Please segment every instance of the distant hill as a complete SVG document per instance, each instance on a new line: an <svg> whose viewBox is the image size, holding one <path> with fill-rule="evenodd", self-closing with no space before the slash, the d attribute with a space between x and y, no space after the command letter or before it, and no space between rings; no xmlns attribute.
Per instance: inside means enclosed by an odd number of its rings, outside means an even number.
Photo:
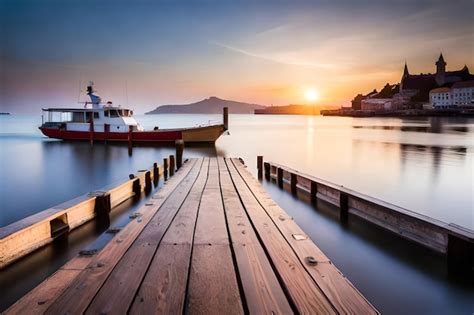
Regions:
<svg viewBox="0 0 474 315"><path fill-rule="evenodd" d="M212 97L193 103L189 104L177 105L162 105L151 111L144 114L214 114L218 114L222 113L224 107L229 107L229 113L240 114L253 114L256 109L262 109L266 107L261 105L221 99L217 97Z"/></svg>
<svg viewBox="0 0 474 315"><path fill-rule="evenodd" d="M266 107L262 109L256 109L254 113L257 114L288 115L319 115L321 109L325 109L329 107L321 106L312 106L306 105L290 104L292 105L280 106L274 106Z"/></svg>

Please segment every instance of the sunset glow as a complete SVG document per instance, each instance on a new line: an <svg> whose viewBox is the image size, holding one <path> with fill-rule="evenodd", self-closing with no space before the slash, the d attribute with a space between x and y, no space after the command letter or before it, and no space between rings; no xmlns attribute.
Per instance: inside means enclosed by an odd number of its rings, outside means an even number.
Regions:
<svg viewBox="0 0 474 315"><path fill-rule="evenodd" d="M319 99L319 95L318 91L312 88L310 88L305 91L305 98L308 102L313 103Z"/></svg>
<svg viewBox="0 0 474 315"><path fill-rule="evenodd" d="M252 4L225 2L203 2L167 4L143 1L132 8L125 2L100 1L87 5L75 0L73 6L59 3L47 7L35 0L7 1L0 11L1 28L0 35L4 43L0 57L3 74L0 91L3 110L18 113L36 113L41 106L71 106L77 100L79 80L84 88L90 79L99 85L101 96L121 104L129 103L140 113L153 109L160 104L180 104L194 102L211 96L265 105L281 105L309 102L338 107L349 105L355 95L382 88L386 84L400 82L405 59L413 73L435 73L434 61L442 50L447 58L448 69L474 68L471 49L461 49L464 44L474 42L471 19L472 6L469 0L456 1L456 5L439 0L425 2L391 1L390 5L373 0L360 3L344 0L333 4L329 1L271 3L260 0ZM307 91L309 81L316 93ZM51 15L62 19L50 19ZM37 101L40 94L42 103Z"/></svg>

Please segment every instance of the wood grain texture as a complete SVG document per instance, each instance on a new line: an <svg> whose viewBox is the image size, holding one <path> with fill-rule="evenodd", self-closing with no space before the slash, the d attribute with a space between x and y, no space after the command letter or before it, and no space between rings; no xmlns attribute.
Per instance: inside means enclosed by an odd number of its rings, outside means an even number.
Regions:
<svg viewBox="0 0 474 315"><path fill-rule="evenodd" d="M187 303L185 312L189 314L244 314L234 268L230 252L229 245L205 245L195 244L193 250L188 292L187 293Z"/></svg>
<svg viewBox="0 0 474 315"><path fill-rule="evenodd" d="M315 283L312 278L307 272L295 253L268 215L255 198L240 175L234 164L238 164L243 165L239 162L233 163L235 161L227 160L227 164L231 177L248 215L265 247L267 252L271 259L274 267L282 280L289 295L293 303L300 313L312 314L316 313L321 314L335 314L336 312L331 303ZM254 190L258 187L252 187Z"/></svg>
<svg viewBox="0 0 474 315"><path fill-rule="evenodd" d="M292 219L288 217L284 211L273 201L263 188L243 166L238 160L233 159L232 162L239 174L248 186L253 188L252 193L256 199L281 232L296 254L301 263L310 274L319 287L329 299L338 312L342 313L365 314L377 314L377 311L365 298L342 274L310 239L302 240L296 240L292 235L296 233L304 233ZM317 259L318 264L314 266L308 264L305 260L309 255ZM281 220L282 216L285 220Z"/></svg>
<svg viewBox="0 0 474 315"><path fill-rule="evenodd" d="M87 314L119 313L128 309L132 302L150 264L160 242L175 216L187 198L201 171L202 159L193 168L186 179L172 192L156 214L123 256L103 285L97 293L87 310Z"/></svg>
<svg viewBox="0 0 474 315"><path fill-rule="evenodd" d="M3 314L41 314L48 308L58 295L64 291L80 273L84 269L88 266L92 258L91 256L79 256L72 259L54 273L39 285L29 292L6 310Z"/></svg>
<svg viewBox="0 0 474 315"><path fill-rule="evenodd" d="M243 308L230 248L224 214L224 210L220 193L219 172L216 158L212 158L210 162L208 179L202 196L196 226L187 295L186 312L200 314L243 314Z"/></svg>
<svg viewBox="0 0 474 315"><path fill-rule="evenodd" d="M192 188L184 203L170 226L161 242L145 276L131 308L131 313L150 314L161 314L182 313L184 306L184 302L189 269L195 224L202 193L207 179L209 159L205 159L199 176Z"/></svg>
<svg viewBox="0 0 474 315"><path fill-rule="evenodd" d="M118 233L91 262L88 267L78 275L71 284L56 300L47 310L46 313L53 314L58 314L69 313L74 314L84 312L97 291L132 243L152 218L155 213L166 200L170 193L181 183L191 180L187 176L197 161L194 160L185 167L183 167L177 175L170 179L164 187L156 193L152 201L156 207L141 207L139 212L142 213L141 220L134 220L127 224L127 226Z"/></svg>
<svg viewBox="0 0 474 315"><path fill-rule="evenodd" d="M223 158L218 158L219 171L223 201L232 245L235 255L240 277L248 309L251 314L294 314L288 301L257 237L241 203L231 179L226 165Z"/></svg>

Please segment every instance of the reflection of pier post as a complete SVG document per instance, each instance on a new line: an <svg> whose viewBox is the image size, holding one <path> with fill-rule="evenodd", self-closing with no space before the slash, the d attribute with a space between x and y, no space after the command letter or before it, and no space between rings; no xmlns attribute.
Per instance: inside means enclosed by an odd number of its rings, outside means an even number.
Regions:
<svg viewBox="0 0 474 315"><path fill-rule="evenodd" d="M128 137L128 151L129 155L132 155L133 142L132 138L133 132L132 134L133 129L133 126L129 126Z"/></svg>
<svg viewBox="0 0 474 315"><path fill-rule="evenodd" d="M93 145L94 131L94 125L92 117L90 123L89 127L90 143L92 145Z"/></svg>

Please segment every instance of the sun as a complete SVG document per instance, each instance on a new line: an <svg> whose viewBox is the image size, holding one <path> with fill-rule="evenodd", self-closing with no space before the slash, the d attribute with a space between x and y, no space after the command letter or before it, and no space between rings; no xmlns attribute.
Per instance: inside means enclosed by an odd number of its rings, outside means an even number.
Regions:
<svg viewBox="0 0 474 315"><path fill-rule="evenodd" d="M305 99L309 102L314 102L318 100L319 99L319 95L318 91L313 88L310 88L305 90L304 95Z"/></svg>

